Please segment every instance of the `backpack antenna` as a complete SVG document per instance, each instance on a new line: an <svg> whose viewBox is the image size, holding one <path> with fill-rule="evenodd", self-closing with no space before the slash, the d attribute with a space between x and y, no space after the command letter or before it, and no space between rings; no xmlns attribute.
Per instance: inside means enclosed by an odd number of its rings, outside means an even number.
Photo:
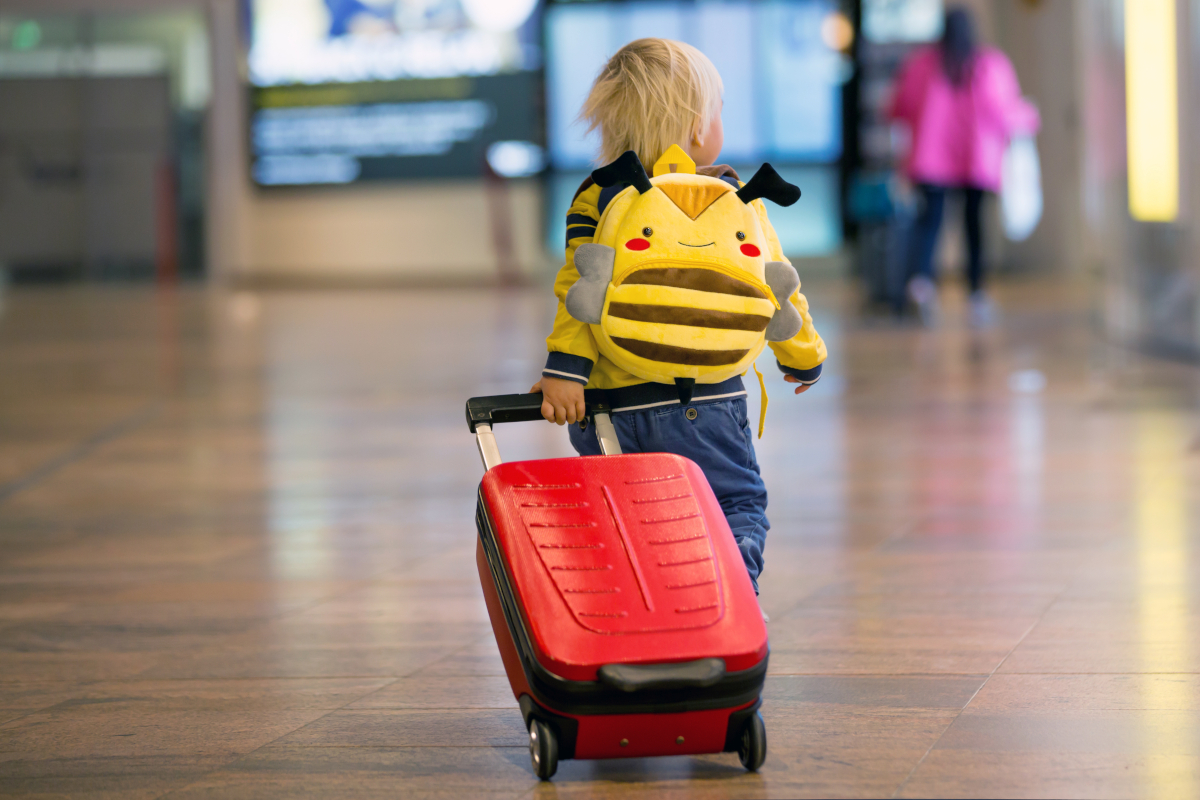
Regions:
<svg viewBox="0 0 1200 800"><path fill-rule="evenodd" d="M784 207L794 204L802 195L799 188L783 179L769 163L765 163L737 193L738 197L747 204L756 199L764 198Z"/></svg>
<svg viewBox="0 0 1200 800"><path fill-rule="evenodd" d="M653 188L648 176L635 151L628 150L613 162L592 172L591 177L596 184L602 187L607 187L620 183L630 184L637 188L639 193L644 193Z"/></svg>

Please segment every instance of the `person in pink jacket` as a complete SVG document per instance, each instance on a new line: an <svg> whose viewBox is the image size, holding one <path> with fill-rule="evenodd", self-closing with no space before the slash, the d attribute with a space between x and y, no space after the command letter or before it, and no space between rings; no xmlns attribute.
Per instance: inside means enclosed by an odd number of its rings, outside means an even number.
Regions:
<svg viewBox="0 0 1200 800"><path fill-rule="evenodd" d="M937 318L937 298L933 258L947 191L957 190L965 193L965 222L969 258L967 275L970 291L971 322L985 326L993 316L992 306L984 293L983 248L980 215L985 194L1000 191L1002 158L1012 135L1036 132L1041 123L1036 108L1023 99L1012 63L999 49L977 46L972 17L965 8L953 8L947 11L941 43L915 51L901 68L889 112L892 119L907 125L911 134L911 146L904 163L904 172L920 191L923 202L912 237L908 291L927 325Z"/></svg>

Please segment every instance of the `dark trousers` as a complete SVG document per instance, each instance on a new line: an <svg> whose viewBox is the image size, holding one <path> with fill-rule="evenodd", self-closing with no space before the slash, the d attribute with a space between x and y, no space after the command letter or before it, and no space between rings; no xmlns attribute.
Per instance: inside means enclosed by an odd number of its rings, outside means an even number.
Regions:
<svg viewBox="0 0 1200 800"><path fill-rule="evenodd" d="M934 255L947 193L955 189L927 184L919 184L919 189L923 196L923 207L915 223L911 254L910 274L934 279ZM964 221L967 241L968 259L967 275L970 292L981 291L984 281L982 251L981 209L984 196L983 190L970 187L962 187L965 197Z"/></svg>

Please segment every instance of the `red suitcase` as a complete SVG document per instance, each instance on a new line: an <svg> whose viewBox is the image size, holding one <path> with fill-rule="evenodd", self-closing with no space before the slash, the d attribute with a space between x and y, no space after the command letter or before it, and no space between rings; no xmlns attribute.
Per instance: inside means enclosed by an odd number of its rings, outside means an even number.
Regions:
<svg viewBox="0 0 1200 800"><path fill-rule="evenodd" d="M467 403L468 426L476 433L487 470L479 489L477 562L491 621L505 668L529 733L533 769L543 780L553 776L559 759L589 759L737 751L746 769L757 770L766 756L766 731L758 711L768 658L767 634L750 580L721 508L697 464L672 454L612 455L501 463L491 428L497 422L540 419L541 394L474 398ZM588 392L588 412L607 454L619 451L602 393Z"/></svg>

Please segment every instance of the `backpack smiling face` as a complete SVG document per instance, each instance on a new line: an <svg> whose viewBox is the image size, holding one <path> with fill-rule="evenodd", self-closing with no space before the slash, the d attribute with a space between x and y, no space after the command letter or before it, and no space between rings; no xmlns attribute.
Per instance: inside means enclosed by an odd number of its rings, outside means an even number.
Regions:
<svg viewBox="0 0 1200 800"><path fill-rule="evenodd" d="M799 329L800 317L787 299L800 283L789 264L764 261L767 243L755 208L725 181L695 174L689 159L683 165L687 171L668 172L656 164L656 178L643 177L614 198L600 218L594 243L579 246L574 259L582 277L568 293L567 310L579 320L589 322L601 353L623 369L646 380L670 384L680 378L715 384L747 370L769 340L791 338ZM665 157L688 158L673 148Z"/></svg>
<svg viewBox="0 0 1200 800"><path fill-rule="evenodd" d="M714 384L746 371L765 345L764 332L778 305L764 278L764 237L754 209L738 199L732 187L716 178L684 174L653 178L654 189L641 195L631 188L614 200L597 232L597 240L615 249L613 273L599 325L593 326L601 351L620 367L647 380L669 383L680 376ZM687 212L699 212L693 221Z"/></svg>

